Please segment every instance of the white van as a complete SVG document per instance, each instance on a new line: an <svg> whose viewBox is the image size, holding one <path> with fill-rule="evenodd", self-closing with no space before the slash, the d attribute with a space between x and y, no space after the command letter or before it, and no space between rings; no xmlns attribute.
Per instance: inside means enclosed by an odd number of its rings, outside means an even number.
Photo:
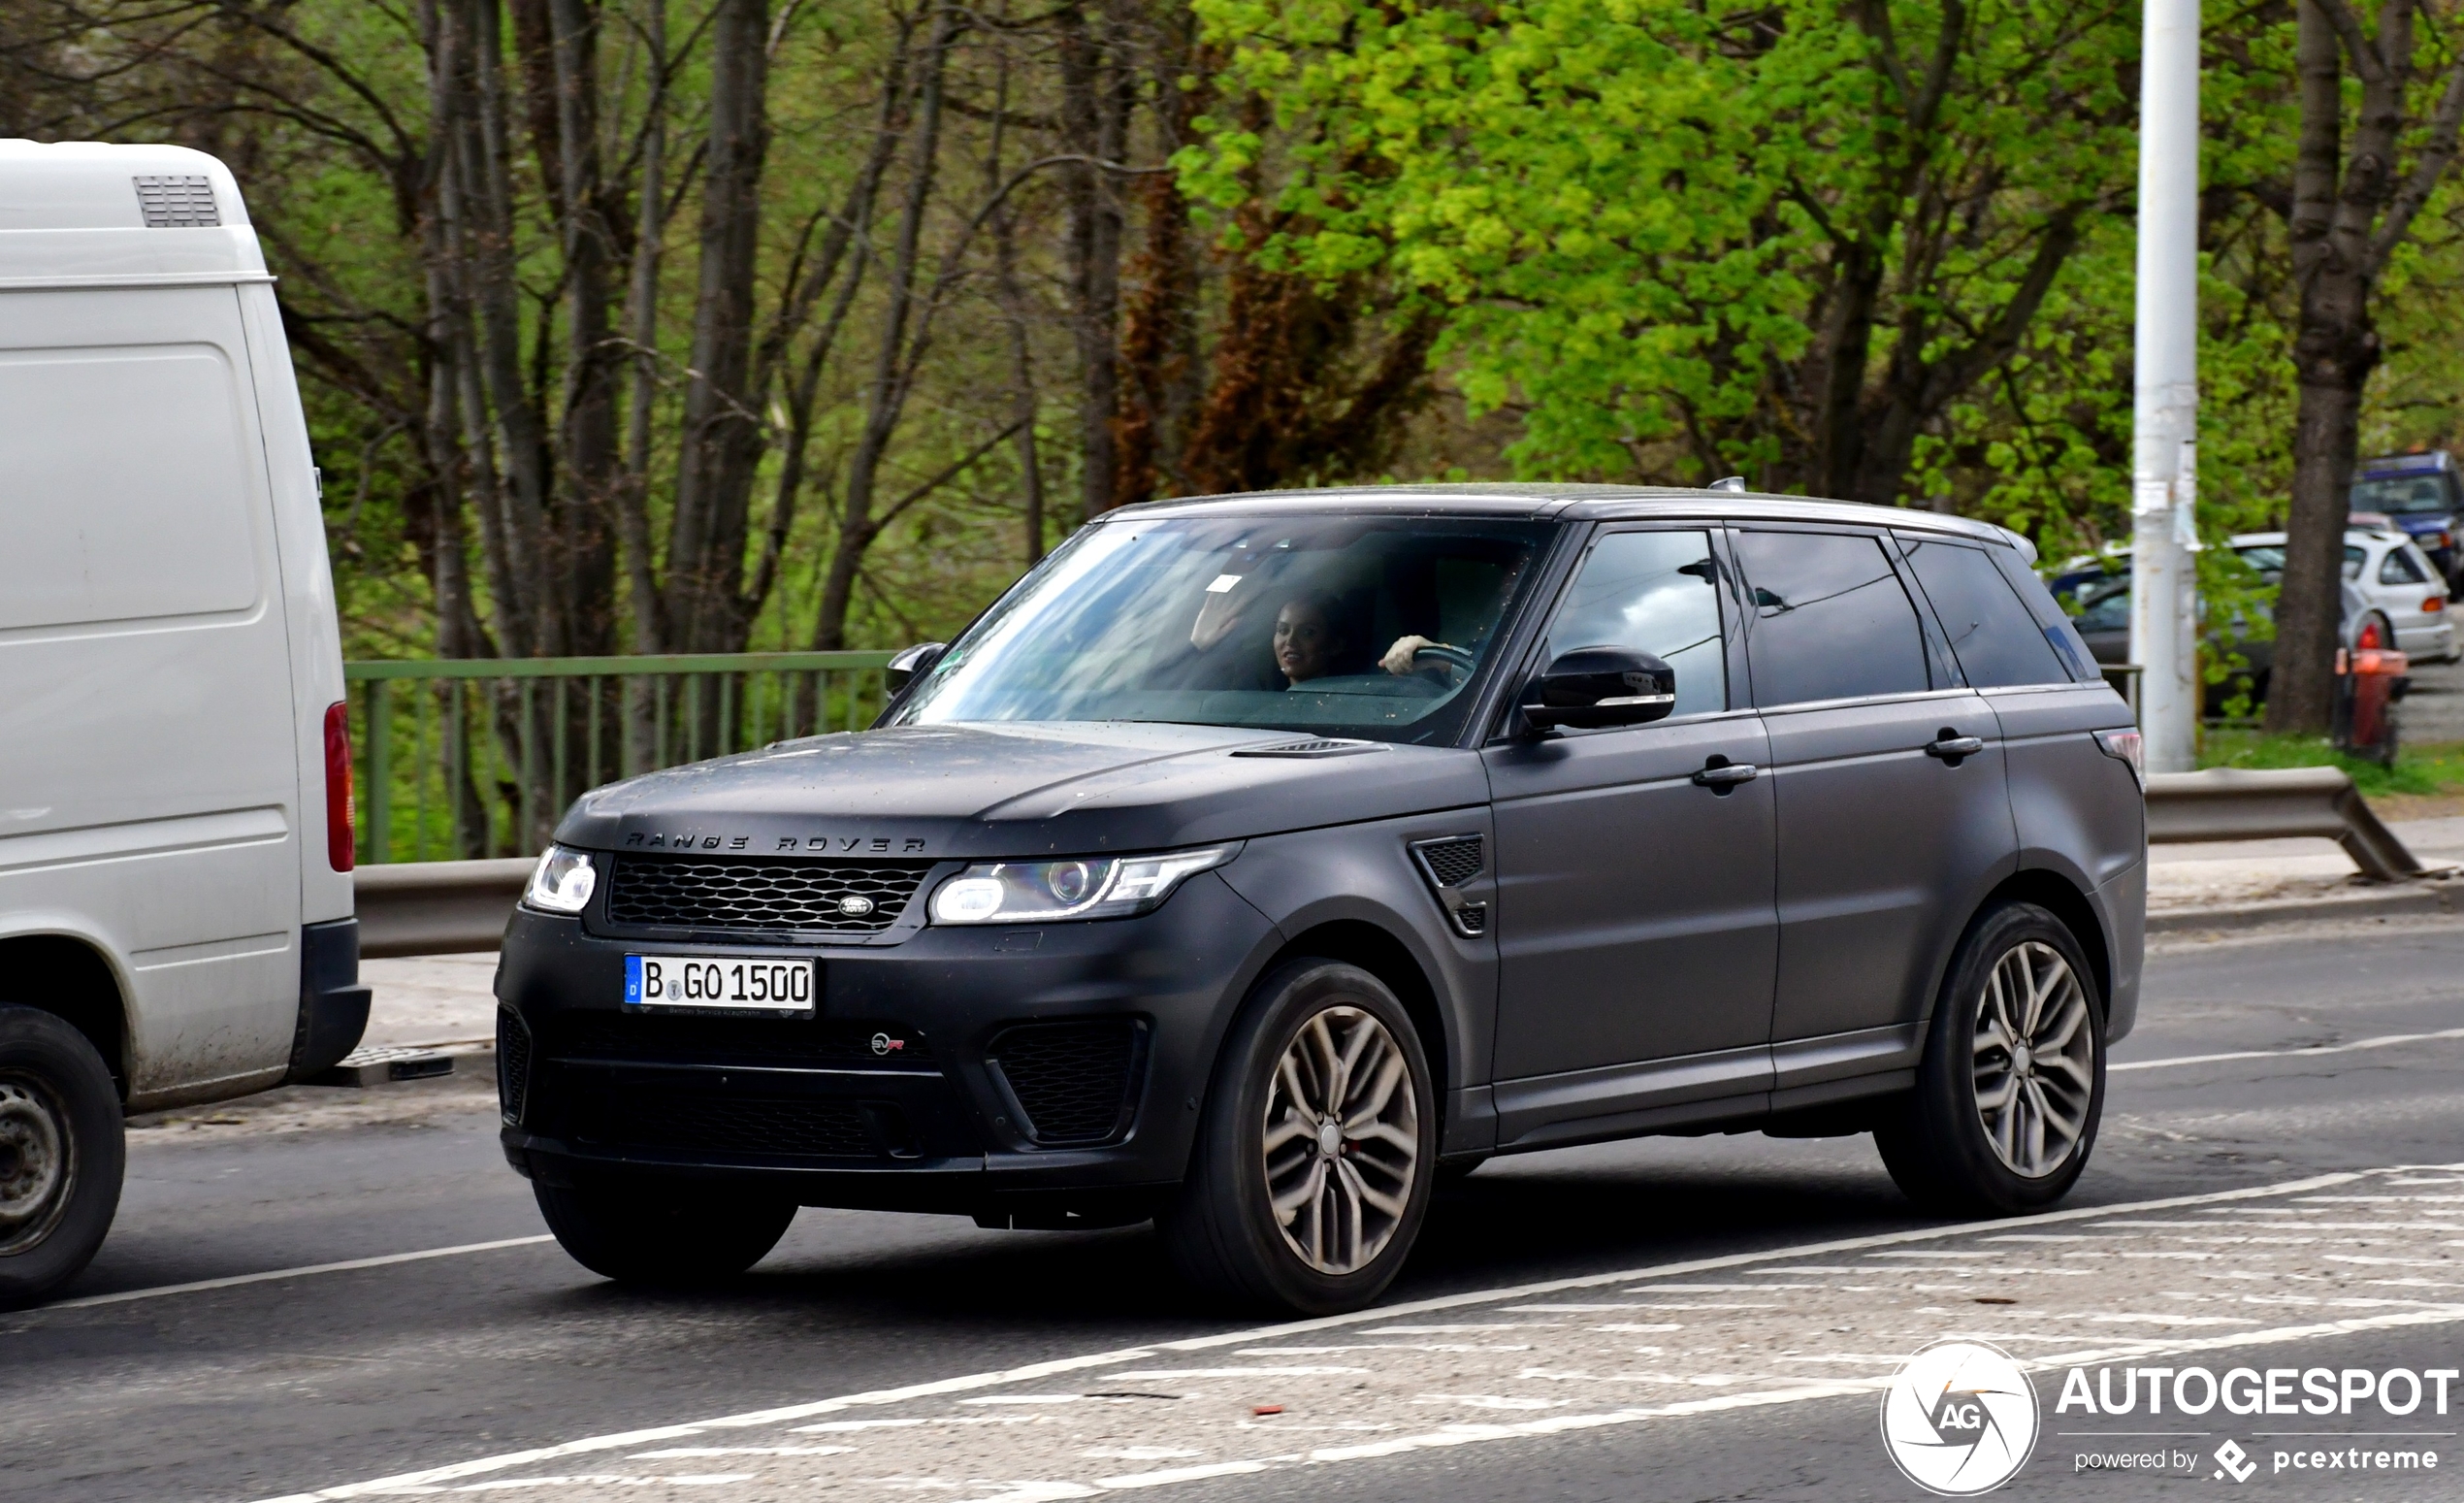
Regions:
<svg viewBox="0 0 2464 1503"><path fill-rule="evenodd" d="M243 1095L325 1068L357 1044L369 996L358 984L349 754L337 613L308 438L274 289L234 179L218 160L179 147L0 142L0 1309L36 1299L81 1269L109 1228L120 1193L123 1113Z"/></svg>

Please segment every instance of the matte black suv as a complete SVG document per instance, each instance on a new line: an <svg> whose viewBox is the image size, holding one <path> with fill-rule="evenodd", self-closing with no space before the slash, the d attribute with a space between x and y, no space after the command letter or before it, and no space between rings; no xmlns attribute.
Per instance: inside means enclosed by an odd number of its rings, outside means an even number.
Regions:
<svg viewBox="0 0 2464 1503"><path fill-rule="evenodd" d="M2004 531L1928 513L1728 493L1534 486L1335 490L1135 506L1088 525L950 644L902 653L880 725L637 778L588 794L567 814L507 932L498 983L504 1146L566 1248L600 1273L647 1282L729 1276L765 1254L799 1204L963 1212L991 1226L1099 1226L1153 1219L1186 1276L1247 1301L1324 1313L1374 1299L1412 1245L1437 1177L1501 1154L1646 1133L1758 1128L1782 1136L1873 1132L1896 1181L1926 1205L1994 1213L2047 1205L2068 1191L2093 1146L2109 1045L2132 1025L2142 958L2144 818L2131 719Z"/></svg>

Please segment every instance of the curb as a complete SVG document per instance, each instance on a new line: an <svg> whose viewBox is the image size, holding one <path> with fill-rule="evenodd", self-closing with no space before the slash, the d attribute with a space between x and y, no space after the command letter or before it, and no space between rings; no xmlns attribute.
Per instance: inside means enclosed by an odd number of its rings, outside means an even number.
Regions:
<svg viewBox="0 0 2464 1503"><path fill-rule="evenodd" d="M2451 915L2461 912L2457 884L2441 882L2390 885L2347 897L2284 899L2149 913L2145 932L2154 935L2213 931L2235 931L2323 920Z"/></svg>
<svg viewBox="0 0 2464 1503"><path fill-rule="evenodd" d="M311 1086L355 1088L405 1082L461 1073L493 1073L496 1064L494 1040L425 1045L362 1047L325 1070L297 1083Z"/></svg>

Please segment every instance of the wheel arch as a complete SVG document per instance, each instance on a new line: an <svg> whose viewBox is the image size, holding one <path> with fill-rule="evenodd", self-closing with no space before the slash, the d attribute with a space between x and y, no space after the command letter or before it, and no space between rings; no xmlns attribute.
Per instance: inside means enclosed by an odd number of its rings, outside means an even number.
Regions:
<svg viewBox="0 0 2464 1503"><path fill-rule="evenodd" d="M1289 961L1305 957L1317 957L1353 964L1375 976L1395 994L1421 1038L1443 1125L1451 1071L1451 1040L1443 1009L1439 1005L1434 985L1409 947L1395 934L1363 919L1336 919L1318 924L1290 937L1269 961L1263 974L1269 974Z"/></svg>
<svg viewBox="0 0 2464 1503"><path fill-rule="evenodd" d="M2070 931L2089 960L2094 977L2097 1006L2109 1019L2112 1002L2113 962L2111 940L2088 897L2062 875L2043 868L2022 869L1995 887L1970 920L1969 930L1986 913L2003 902L2028 902L2052 912Z"/></svg>
<svg viewBox="0 0 2464 1503"><path fill-rule="evenodd" d="M124 1102L130 1088L128 991L107 954L88 939L66 932L0 935L0 965L28 988L0 995L0 1004L17 1005L57 1016L91 1042L109 1069Z"/></svg>

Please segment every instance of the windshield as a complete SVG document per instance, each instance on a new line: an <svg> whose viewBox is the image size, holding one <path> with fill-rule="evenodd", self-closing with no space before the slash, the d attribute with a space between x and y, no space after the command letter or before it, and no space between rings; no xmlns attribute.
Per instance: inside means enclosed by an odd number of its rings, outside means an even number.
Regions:
<svg viewBox="0 0 2464 1503"><path fill-rule="evenodd" d="M892 724L1018 721L1151 721L1293 730L1423 743L1452 741L1470 705L1469 687L1487 662L1555 524L1441 517L1324 516L1264 519L1189 518L1113 522L1084 530L956 642L901 707Z"/></svg>
<svg viewBox="0 0 2464 1503"><path fill-rule="evenodd" d="M2351 490L2349 510L2381 512L2395 515L2447 514L2452 507L2446 475L2434 474L2366 478L2355 482Z"/></svg>

